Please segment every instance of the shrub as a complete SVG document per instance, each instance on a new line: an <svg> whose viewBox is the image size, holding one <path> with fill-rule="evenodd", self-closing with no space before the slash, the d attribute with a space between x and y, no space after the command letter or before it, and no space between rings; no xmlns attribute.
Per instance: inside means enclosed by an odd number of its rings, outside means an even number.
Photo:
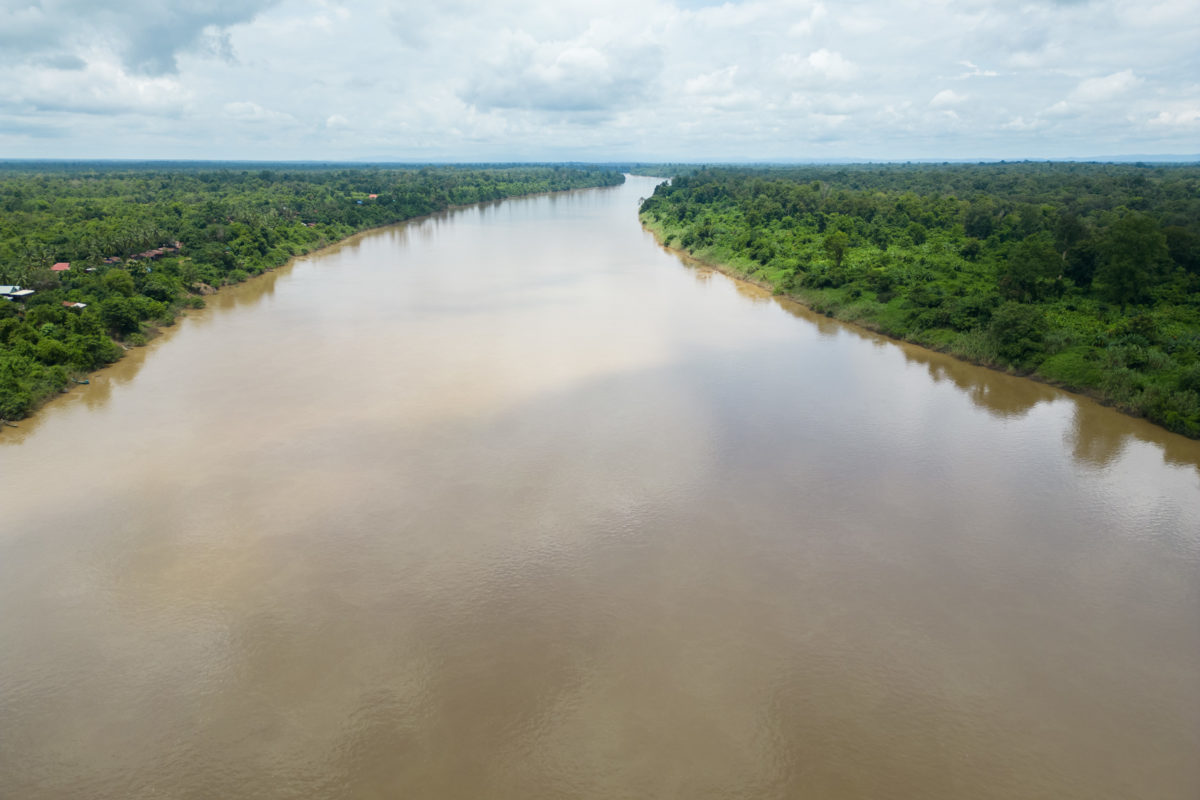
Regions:
<svg viewBox="0 0 1200 800"><path fill-rule="evenodd" d="M1038 366L1038 373L1050 380L1058 382L1070 388L1090 388L1098 386L1102 380L1103 376L1096 350L1090 347L1076 347L1049 357Z"/></svg>
<svg viewBox="0 0 1200 800"><path fill-rule="evenodd" d="M1045 351L1045 338L1049 327L1043 312L1035 306L1009 301L999 306L993 314L988 331L997 353L1006 362L1019 366L1026 366L1036 361Z"/></svg>

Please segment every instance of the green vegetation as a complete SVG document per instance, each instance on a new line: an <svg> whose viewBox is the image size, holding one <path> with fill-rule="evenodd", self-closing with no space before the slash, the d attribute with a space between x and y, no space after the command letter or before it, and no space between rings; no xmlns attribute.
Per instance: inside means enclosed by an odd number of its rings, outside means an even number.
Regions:
<svg viewBox="0 0 1200 800"><path fill-rule="evenodd" d="M872 165L700 170L659 186L642 207L642 221L666 243L799 299L818 311L983 364L1034 376L1080 391L1190 437L1200 437L1200 166L1003 163L987 165Z"/></svg>
<svg viewBox="0 0 1200 800"><path fill-rule="evenodd" d="M0 287L11 296L15 285L34 293L16 299L0 298L0 419L18 420L74 380L121 357L122 345L143 345L156 326L171 325L181 308L203 306L202 295L221 285L238 282L359 231L461 205L525 194L622 183L623 177L616 171L548 166L486 167L359 168L277 165L219 169L195 165L7 164L0 164ZM52 271L55 262L69 262L69 271Z"/></svg>

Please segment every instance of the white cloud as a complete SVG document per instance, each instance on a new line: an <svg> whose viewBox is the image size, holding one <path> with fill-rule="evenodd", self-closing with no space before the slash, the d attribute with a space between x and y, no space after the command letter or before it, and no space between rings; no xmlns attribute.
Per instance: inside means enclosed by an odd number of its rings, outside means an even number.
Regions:
<svg viewBox="0 0 1200 800"><path fill-rule="evenodd" d="M1159 2L1133 2L1119 4L1119 17L1122 23L1142 28L1181 23L1194 25L1198 14L1200 14L1200 5L1194 0L1163 0Z"/></svg>
<svg viewBox="0 0 1200 800"><path fill-rule="evenodd" d="M1091 78L1081 81L1072 93L1072 99L1081 102L1088 103L1103 102L1126 93L1140 85L1143 81L1134 75L1132 70L1127 69L1103 77Z"/></svg>
<svg viewBox="0 0 1200 800"><path fill-rule="evenodd" d="M109 115L133 113L176 116L186 110L194 94L181 80L173 76L147 76L129 72L120 64L97 53L90 53L81 70L48 69L26 66L11 68L6 75L13 77L6 98L9 103L44 112L68 112L91 115ZM0 81L7 73L0 70Z"/></svg>
<svg viewBox="0 0 1200 800"><path fill-rule="evenodd" d="M1030 131L1043 127L1046 123L1042 120L1037 119L1029 120L1024 119L1024 117L1019 116L1002 124L1001 127L1006 130L1019 131Z"/></svg>
<svg viewBox="0 0 1200 800"><path fill-rule="evenodd" d="M968 99L967 95L959 93L949 89L944 89L933 96L929 102L930 107L939 108L960 105Z"/></svg>
<svg viewBox="0 0 1200 800"><path fill-rule="evenodd" d="M974 77L996 77L1000 75L997 71L988 69L983 69L967 59L957 62L969 70L957 76L958 79L964 79Z"/></svg>
<svg viewBox="0 0 1200 800"><path fill-rule="evenodd" d="M485 108L513 108L576 111L609 109L642 97L649 90L659 56L653 46L623 39L598 26L590 26L580 35L571 39L539 41L523 30L501 32L462 94L464 101Z"/></svg>
<svg viewBox="0 0 1200 800"><path fill-rule="evenodd" d="M874 34L886 30L887 22L883 16L867 13L864 9L862 13L842 16L839 20L839 24L842 29L855 36Z"/></svg>
<svg viewBox="0 0 1200 800"><path fill-rule="evenodd" d="M1151 125L1174 127L1181 127L1200 128L1200 107L1194 107L1170 111L1164 110L1149 121Z"/></svg>
<svg viewBox="0 0 1200 800"><path fill-rule="evenodd" d="M846 81L855 77L858 72L858 68L839 53L821 49L810 54L807 58L808 65L816 72L822 76L831 80Z"/></svg>
<svg viewBox="0 0 1200 800"><path fill-rule="evenodd" d="M812 8L806 18L792 24L788 30L789 35L793 37L805 37L813 34L820 22L828 16L828 11L823 3L816 3Z"/></svg>
<svg viewBox="0 0 1200 800"><path fill-rule="evenodd" d="M848 156L881 158L1032 157L1118 153L1195 152L1200 66L1200 0L1159 0L1144 8L1133 0L1009 3L992 0L824 3L807 0L584 0L552 5L525 0L448 0L424 4L386 0L105 0L0 1L0 151L11 156L489 159L719 159Z"/></svg>
<svg viewBox="0 0 1200 800"><path fill-rule="evenodd" d="M805 55L794 53L785 54L777 60L776 72L787 80L804 84L817 85L830 82L844 82L852 80L858 73L858 67L838 53L823 48Z"/></svg>
<svg viewBox="0 0 1200 800"><path fill-rule="evenodd" d="M264 108L257 103L248 101L236 101L225 104L223 108L224 116L232 120L247 122L290 123L295 122L294 118L288 114Z"/></svg>
<svg viewBox="0 0 1200 800"><path fill-rule="evenodd" d="M687 79L683 89L686 94L693 95L716 95L728 93L734 89L734 81L739 67L733 65Z"/></svg>
<svg viewBox="0 0 1200 800"><path fill-rule="evenodd" d="M85 0L45 0L0 8L0 61L22 61L32 53L67 53L102 44L119 57L126 69L150 75L159 75L176 72L179 54L192 48L225 54L224 37L229 27L247 22L282 0L191 0L187 2L165 3L154 0L107 0L100 2Z"/></svg>

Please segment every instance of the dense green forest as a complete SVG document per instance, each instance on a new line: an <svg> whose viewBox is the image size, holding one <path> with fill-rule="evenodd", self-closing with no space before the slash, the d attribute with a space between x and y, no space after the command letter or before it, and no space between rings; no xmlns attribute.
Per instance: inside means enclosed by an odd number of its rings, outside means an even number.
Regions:
<svg viewBox="0 0 1200 800"><path fill-rule="evenodd" d="M247 165L37 163L0 163L0 419L17 420L89 372L119 359L125 346L139 346L159 326L170 325L182 308L203 306L203 295L222 285L240 281L364 229L428 214L448 207L525 194L622 183L623 175L611 169L544 166L336 167L321 165Z"/></svg>
<svg viewBox="0 0 1200 800"><path fill-rule="evenodd" d="M1200 437L1200 166L1126 165L1061 163L1001 163L981 165L871 165L697 170L661 185L642 205L642 221L666 243L801 300L818 311L976 362L1033 376L1077 390L1189 436Z"/></svg>

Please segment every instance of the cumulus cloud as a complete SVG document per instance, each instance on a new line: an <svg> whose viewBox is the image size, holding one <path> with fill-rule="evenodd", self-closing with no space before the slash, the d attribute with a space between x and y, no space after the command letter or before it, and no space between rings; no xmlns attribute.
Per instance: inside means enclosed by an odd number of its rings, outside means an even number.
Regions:
<svg viewBox="0 0 1200 800"><path fill-rule="evenodd" d="M1128 92L1141 84L1142 80L1134 75L1132 70L1127 69L1106 76L1086 79L1080 82L1072 94L1072 100L1085 103L1103 102L1112 99Z"/></svg>
<svg viewBox="0 0 1200 800"><path fill-rule="evenodd" d="M942 108L951 106L960 105L968 99L967 95L956 92L950 89L945 89L933 96L929 102L930 106L936 108Z"/></svg>
<svg viewBox="0 0 1200 800"><path fill-rule="evenodd" d="M854 78L858 72L857 67L838 52L833 52L826 49L821 49L808 55L806 61L808 66L816 73L823 77L831 80L844 81Z"/></svg>
<svg viewBox="0 0 1200 800"><path fill-rule="evenodd" d="M996 70L984 69L968 60L962 60L957 63L967 68L966 72L960 73L956 78L963 79L975 77L997 77L999 74Z"/></svg>
<svg viewBox="0 0 1200 800"><path fill-rule="evenodd" d="M805 37L813 34L819 23L828 16L828 11L824 4L818 2L810 9L807 17L791 25L788 30L789 35L796 37ZM864 17L849 18L860 22L856 32L864 33L874 29L869 26L874 20Z"/></svg>
<svg viewBox="0 0 1200 800"><path fill-rule="evenodd" d="M1160 126L1200 128L1200 106L1169 111L1165 110L1150 120L1150 124Z"/></svg>
<svg viewBox="0 0 1200 800"><path fill-rule="evenodd" d="M506 31L469 81L461 96L466 102L485 108L511 108L562 111L591 111L609 109L641 99L650 89L660 57L655 47L609 37L594 27L571 39L539 41L524 31Z"/></svg>
<svg viewBox="0 0 1200 800"><path fill-rule="evenodd" d="M11 3L0 9L0 58L6 61L76 58L83 52L99 48L118 54L127 69L153 75L175 72L179 52L196 46L227 53L227 40L222 39L230 26L251 21L262 11L282 0L184 0L168 3L157 0L33 0L27 3Z"/></svg>
<svg viewBox="0 0 1200 800"><path fill-rule="evenodd" d="M779 60L779 72L789 80L809 83L834 82L844 82L852 80L858 73L858 67L839 53L822 48L807 54L799 54L791 53L783 55Z"/></svg>
<svg viewBox="0 0 1200 800"><path fill-rule="evenodd" d="M580 0L554 5L524 0L451 0L422 4L389 0L0 0L0 152L15 156L66 156L458 159L756 159L810 157L1036 157L1128 152L1194 152L1200 99L1199 0L1120 0L928 3L864 0L843 4L806 0Z"/></svg>
<svg viewBox="0 0 1200 800"><path fill-rule="evenodd" d="M1019 116L1002 124L1001 127L1006 130L1019 131L1030 131L1042 127L1046 124L1044 120L1036 119L1027 120L1023 117Z"/></svg>
<svg viewBox="0 0 1200 800"><path fill-rule="evenodd" d="M92 115L105 115L135 113L154 115L179 115L193 95L178 78L171 76L148 76L127 72L118 62L96 57L81 70L31 69L19 72L20 78L7 96L10 101L34 111L69 112Z"/></svg>
<svg viewBox="0 0 1200 800"><path fill-rule="evenodd" d="M734 90L736 74L738 69L737 65L733 65L696 76L687 80L683 88L684 92L690 95L708 96L728 93Z"/></svg>
<svg viewBox="0 0 1200 800"><path fill-rule="evenodd" d="M294 122L294 118L288 114L265 108L254 102L248 101L238 101L225 104L223 108L225 117L229 119L244 122L287 123Z"/></svg>

